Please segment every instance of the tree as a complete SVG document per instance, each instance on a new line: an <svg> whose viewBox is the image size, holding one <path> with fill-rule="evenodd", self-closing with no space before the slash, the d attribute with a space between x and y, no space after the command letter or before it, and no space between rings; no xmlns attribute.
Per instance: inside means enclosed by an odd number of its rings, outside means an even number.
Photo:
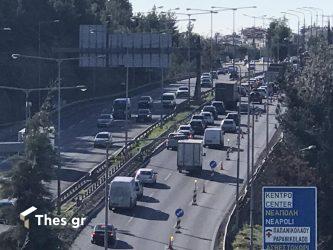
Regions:
<svg viewBox="0 0 333 250"><path fill-rule="evenodd" d="M267 44L271 51L273 57L277 60L283 60L288 54L288 44L291 34L291 29L287 26L286 21L286 19L278 19L280 20L275 20L271 22L268 29L267 30L267 34L266 38L267 40Z"/></svg>
<svg viewBox="0 0 333 250"><path fill-rule="evenodd" d="M320 240L325 242L329 247L333 244L333 240L331 230L333 226L333 220L331 214L333 207L333 170L332 166L333 158L333 77L333 57L331 52L332 48L325 40L317 41L317 45L310 47L310 53L303 70L300 76L296 77L294 81L287 81L286 92L287 102L287 108L285 113L281 118L286 142L297 151L301 148L311 145L315 145L317 149L308 155L307 159L311 167L315 168L316 174L321 180L317 183L319 207L318 216L320 235Z"/></svg>
<svg viewBox="0 0 333 250"><path fill-rule="evenodd" d="M49 111L50 105L48 100L43 106L41 111L35 114L29 122L27 127L27 131L25 139L25 152L24 156L17 157L14 161L12 168L7 175L8 179L2 181L1 195L5 197L17 198L15 206L16 231L22 232L18 234L9 231L0 238L0 242L5 239L9 240L14 239L19 242L26 242L28 249L55 249L61 245L53 230L48 227L43 226L31 227L28 232L22 227L21 223L18 219L21 212L33 206L38 207L38 214L50 214L53 209L51 201L52 197L45 183L50 182L54 172L53 167L57 162L56 154L50 142L49 135L51 124L49 120ZM30 240L24 241L23 236ZM8 242L6 242L0 245L7 245Z"/></svg>

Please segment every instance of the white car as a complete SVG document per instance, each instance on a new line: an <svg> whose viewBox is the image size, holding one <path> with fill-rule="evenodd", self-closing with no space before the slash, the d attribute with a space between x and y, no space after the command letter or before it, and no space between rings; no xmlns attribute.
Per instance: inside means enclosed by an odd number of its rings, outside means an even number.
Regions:
<svg viewBox="0 0 333 250"><path fill-rule="evenodd" d="M267 90L265 87L261 86L262 87L257 88L257 91L261 94L263 98L267 98L268 95Z"/></svg>
<svg viewBox="0 0 333 250"><path fill-rule="evenodd" d="M177 91L188 91L189 89L189 88L185 86L180 86L182 87L179 87Z"/></svg>
<svg viewBox="0 0 333 250"><path fill-rule="evenodd" d="M152 170L153 169L142 168L140 169L138 169L135 176L135 180L137 180L144 184L155 184L157 180L157 173Z"/></svg>
<svg viewBox="0 0 333 250"><path fill-rule="evenodd" d="M112 141L112 134L109 132L100 132L98 133L97 134L94 139L94 147L106 147L109 143L109 147Z"/></svg>
<svg viewBox="0 0 333 250"><path fill-rule="evenodd" d="M214 125L214 119L211 113L212 112L204 111L200 113L204 118L204 119L206 122L206 124L210 125Z"/></svg>
<svg viewBox="0 0 333 250"><path fill-rule="evenodd" d="M229 132L233 133L237 132L237 129L235 121L232 119L224 119L221 124L220 128L221 128L223 132Z"/></svg>
<svg viewBox="0 0 333 250"><path fill-rule="evenodd" d="M98 117L97 122L97 127L107 127L111 126L113 120L113 116L110 114L102 114Z"/></svg>
<svg viewBox="0 0 333 250"><path fill-rule="evenodd" d="M202 72L201 79L201 80L205 78L213 79L212 78L211 73L207 72L203 73Z"/></svg>

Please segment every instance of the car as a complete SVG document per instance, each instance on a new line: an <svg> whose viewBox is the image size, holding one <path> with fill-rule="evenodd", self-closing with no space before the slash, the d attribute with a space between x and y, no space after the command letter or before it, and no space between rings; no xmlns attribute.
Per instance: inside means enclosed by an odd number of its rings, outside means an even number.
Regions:
<svg viewBox="0 0 333 250"><path fill-rule="evenodd" d="M240 86L239 88L239 92L242 97L246 97L248 93L248 92L245 86Z"/></svg>
<svg viewBox="0 0 333 250"><path fill-rule="evenodd" d="M247 114L249 109L249 105L246 103L241 103L239 109L240 107L240 113L243 114ZM250 106L250 115L251 113L252 108Z"/></svg>
<svg viewBox="0 0 333 250"><path fill-rule="evenodd" d="M214 79L218 79L218 76L217 71L211 71L212 78Z"/></svg>
<svg viewBox="0 0 333 250"><path fill-rule="evenodd" d="M201 81L201 87L212 87L213 85L213 83L211 79L209 78L202 78Z"/></svg>
<svg viewBox="0 0 333 250"><path fill-rule="evenodd" d="M261 86L262 87L257 88L257 91L262 95L263 99L266 99L268 95L267 90L265 87Z"/></svg>
<svg viewBox="0 0 333 250"><path fill-rule="evenodd" d="M138 111L138 115L136 119L138 121L136 122L144 121L142 122L146 121L150 121L150 123L153 119L152 118L152 114L150 110L148 109L139 109Z"/></svg>
<svg viewBox="0 0 333 250"><path fill-rule="evenodd" d="M201 111L202 112L211 112L213 116L214 119L217 119L218 118L218 114L217 110L214 106L210 105L206 105L206 107L205 105Z"/></svg>
<svg viewBox="0 0 333 250"><path fill-rule="evenodd" d="M221 124L220 127L221 128L223 132L229 132L233 133L237 132L237 127L235 121L232 119L224 119Z"/></svg>
<svg viewBox="0 0 333 250"><path fill-rule="evenodd" d="M109 127L111 126L113 121L113 117L112 114L100 114L97 120L97 125L98 129L100 127Z"/></svg>
<svg viewBox="0 0 333 250"><path fill-rule="evenodd" d="M231 65L227 67L229 75L230 74L234 72L238 72L238 69L235 65L235 67Z"/></svg>
<svg viewBox="0 0 333 250"><path fill-rule="evenodd" d="M228 73L228 68L224 67L225 68L219 68L217 71L217 72L219 75L222 74L223 74L223 75Z"/></svg>
<svg viewBox="0 0 333 250"><path fill-rule="evenodd" d="M203 73L202 72L201 79L201 80L205 78L212 79L212 77L211 73L207 72Z"/></svg>
<svg viewBox="0 0 333 250"><path fill-rule="evenodd" d="M205 126L202 120L192 119L190 123L192 130L193 128L194 134L195 135L203 135L205 130Z"/></svg>
<svg viewBox="0 0 333 250"><path fill-rule="evenodd" d="M215 107L217 111L218 115L224 115L226 110L223 102L221 101L212 101L211 105Z"/></svg>
<svg viewBox="0 0 333 250"><path fill-rule="evenodd" d="M184 90L189 91L189 88L186 86L182 86L178 88L179 91L183 91Z"/></svg>
<svg viewBox="0 0 333 250"><path fill-rule="evenodd" d="M214 125L214 119L212 113L207 111L203 111L205 112L201 112L200 115L201 115L205 118L204 119L208 125Z"/></svg>
<svg viewBox="0 0 333 250"><path fill-rule="evenodd" d="M94 244L102 244L104 243L105 225L106 224L97 224L96 226L95 224L91 237L91 243ZM117 242L116 241L116 229L112 224L108 224L107 226L108 244Z"/></svg>
<svg viewBox="0 0 333 250"><path fill-rule="evenodd" d="M177 90L176 94L176 98L180 99L184 99L188 98L188 94L189 94L188 90Z"/></svg>
<svg viewBox="0 0 333 250"><path fill-rule="evenodd" d="M110 145L112 141L112 134L109 132L101 132L97 133L94 139L94 147L105 147L110 146Z"/></svg>
<svg viewBox="0 0 333 250"><path fill-rule="evenodd" d="M199 114L194 114L191 119L192 120L201 120L203 122L204 128L206 128L208 124L207 123L203 115Z"/></svg>
<svg viewBox="0 0 333 250"><path fill-rule="evenodd" d="M240 117L239 117L237 112L231 112L227 114L226 119L232 119L234 120L236 125L239 126L240 121Z"/></svg>
<svg viewBox="0 0 333 250"><path fill-rule="evenodd" d="M229 75L229 79L232 80L236 80L240 77L239 76L237 71L232 71Z"/></svg>
<svg viewBox="0 0 333 250"><path fill-rule="evenodd" d="M162 96L162 106L166 108L174 108L176 105L176 95L177 94L169 92L171 93L164 93Z"/></svg>
<svg viewBox="0 0 333 250"><path fill-rule="evenodd" d="M187 136L188 138L192 138L194 134L194 132L190 125L189 124L187 125L180 125L178 130L177 133L181 133Z"/></svg>
<svg viewBox="0 0 333 250"><path fill-rule="evenodd" d="M153 106L153 100L151 96L141 96L138 102L138 109L151 109Z"/></svg>
<svg viewBox="0 0 333 250"><path fill-rule="evenodd" d="M135 176L135 180L137 180L144 184L156 184L157 180L157 173L151 169L145 168L140 168L142 169L138 169Z"/></svg>
<svg viewBox="0 0 333 250"><path fill-rule="evenodd" d="M187 137L184 133L180 133L176 132L178 133L170 133L168 136L168 138L166 142L166 148L169 149L176 150L178 147L178 141L181 140L187 139Z"/></svg>
<svg viewBox="0 0 333 250"><path fill-rule="evenodd" d="M142 183L138 180L135 180L135 188L137 196L137 199L142 199L143 195L143 187Z"/></svg>
<svg viewBox="0 0 333 250"><path fill-rule="evenodd" d="M250 100L250 102L254 103L258 103L262 104L262 99L263 99L261 94L257 91L252 91L249 96Z"/></svg>

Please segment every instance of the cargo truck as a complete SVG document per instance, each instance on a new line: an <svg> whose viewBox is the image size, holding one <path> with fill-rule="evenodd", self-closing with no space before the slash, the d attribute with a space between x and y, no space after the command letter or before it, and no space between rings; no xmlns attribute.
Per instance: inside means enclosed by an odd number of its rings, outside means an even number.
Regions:
<svg viewBox="0 0 333 250"><path fill-rule="evenodd" d="M231 83L216 83L215 90L215 100L218 101L223 101L224 105L225 105L226 109L232 110L236 108L237 106L237 101L238 103L240 97L237 85L236 86L236 83L229 82Z"/></svg>
<svg viewBox="0 0 333 250"><path fill-rule="evenodd" d="M203 144L202 140L199 140L189 139L187 140L182 140L178 141L177 160L177 169L180 173L184 170L189 172L192 173L200 173L202 170L202 158L204 154L203 153Z"/></svg>

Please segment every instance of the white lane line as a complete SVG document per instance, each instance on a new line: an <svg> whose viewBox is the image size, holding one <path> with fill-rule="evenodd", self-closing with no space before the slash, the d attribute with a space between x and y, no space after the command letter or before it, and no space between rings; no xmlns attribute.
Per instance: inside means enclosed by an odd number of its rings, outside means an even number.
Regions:
<svg viewBox="0 0 333 250"><path fill-rule="evenodd" d="M164 181L167 181L169 179L172 174L173 173L169 173L164 179Z"/></svg>
<svg viewBox="0 0 333 250"><path fill-rule="evenodd" d="M150 194L149 197L153 197L154 193L154 192Z"/></svg>
<svg viewBox="0 0 333 250"><path fill-rule="evenodd" d="M131 217L130 218L127 223L128 224L132 221L134 217L133 216Z"/></svg>

